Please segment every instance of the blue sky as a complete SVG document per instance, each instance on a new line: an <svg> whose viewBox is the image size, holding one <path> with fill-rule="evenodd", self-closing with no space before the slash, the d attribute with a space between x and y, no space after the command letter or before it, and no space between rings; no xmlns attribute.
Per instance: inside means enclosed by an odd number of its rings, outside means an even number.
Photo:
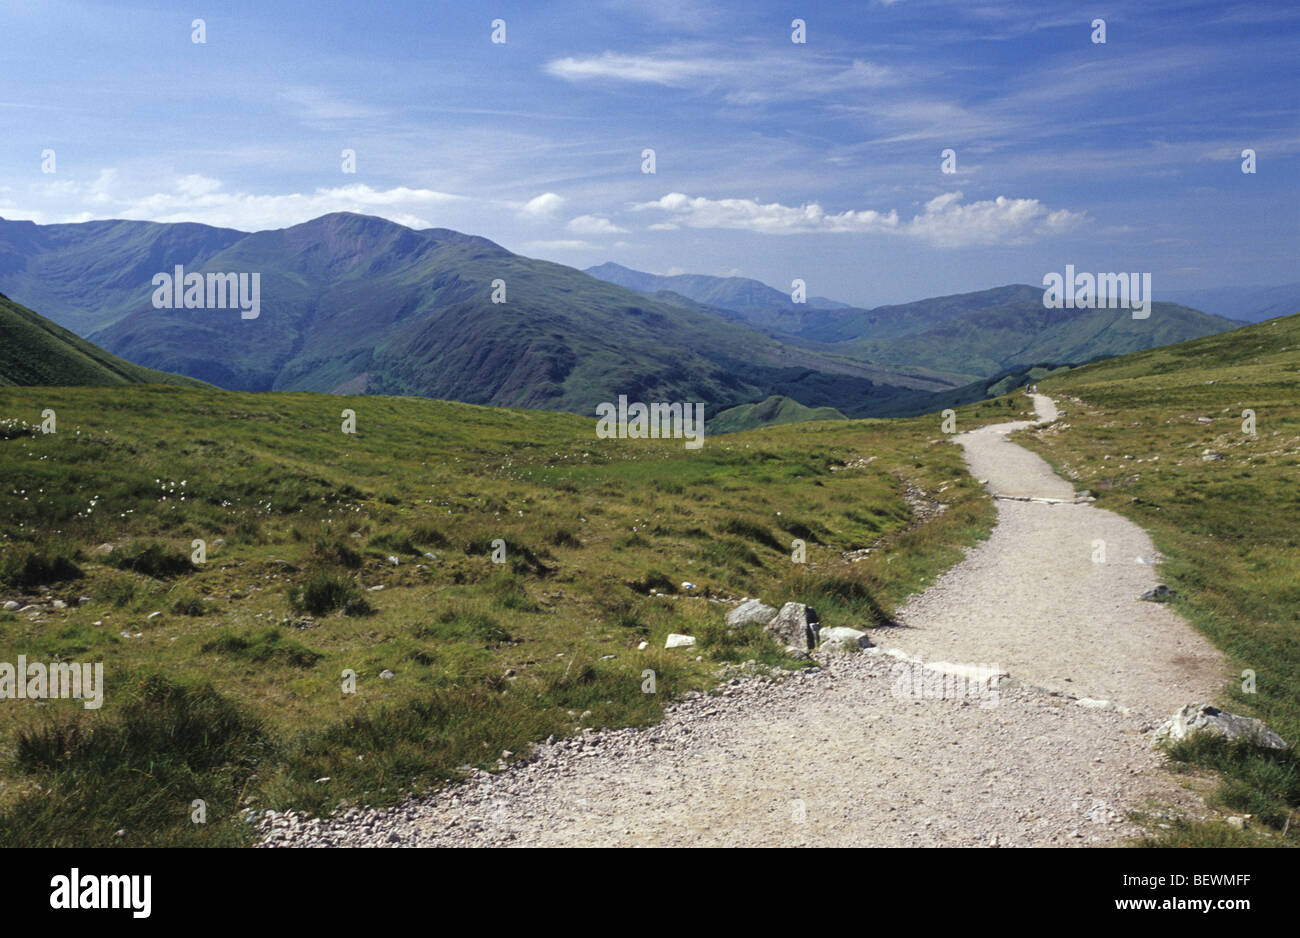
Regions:
<svg viewBox="0 0 1300 938"><path fill-rule="evenodd" d="M850 3L584 0L572 3L101 3L44 0L0 3L5 58L0 66L0 216L48 222L120 217L209 223L249 230L284 227L337 209L381 215L415 227L447 227L491 238L512 251L583 267L611 260L643 271L749 275L785 289L798 276L813 294L867 306L1041 278L1062 269L1151 272L1157 298L1162 290L1295 281L1300 229L1300 5L1293 2L1004 2L903 0ZM1258 172L1240 172L1244 148L1257 151ZM940 172L943 149L956 150L957 173ZM206 44L191 42L191 20L205 19ZM1106 44L1093 44L1091 21L1106 19ZM806 44L790 42L794 18L806 21ZM343 149L356 150L357 173L341 172ZM506 43L490 42L495 17L506 22ZM656 151L656 174L640 171L646 147ZM55 150L55 173L41 172L46 149Z"/></svg>

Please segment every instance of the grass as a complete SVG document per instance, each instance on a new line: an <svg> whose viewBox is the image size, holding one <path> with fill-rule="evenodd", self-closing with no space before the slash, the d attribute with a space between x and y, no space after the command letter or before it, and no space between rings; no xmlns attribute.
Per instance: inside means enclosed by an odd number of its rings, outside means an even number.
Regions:
<svg viewBox="0 0 1300 938"><path fill-rule="evenodd" d="M106 687L102 710L84 711L77 701L10 701L0 712L0 838L13 845L226 844L250 842L247 810L390 804L460 776L467 765L495 768L503 751L526 752L529 742L594 727L653 723L673 696L712 685L719 662L753 659L798 668L758 628L727 633L718 597L762 596L768 603L810 602L825 625L871 626L888 620L896 603L927 584L989 530L994 510L933 419L811 422L707 439L702 451L686 451L679 441L597 439L592 420L557 413L495 409L409 398L230 393L209 389L122 387L0 389L0 560L4 598L43 604L40 613L0 612L0 661L103 661ZM950 505L943 515L919 525L902 497L913 485ZM44 436L30 427L45 407L58 410L58 433ZM662 648L671 631L698 636L690 652ZM355 409L360 433L342 435L338 412ZM980 406L971 419L1007 419L1006 405ZM190 821L195 797L207 802L206 824ZM857 564L840 555L869 545L878 548ZM806 541L806 564L792 563L795 538ZM656 694L642 692L645 669L655 671ZM194 540L205 542L206 562L192 562Z"/></svg>
<svg viewBox="0 0 1300 938"><path fill-rule="evenodd" d="M1159 568L1162 580L1181 595L1177 610L1225 652L1239 678L1225 687L1220 705L1262 719L1293 746L1300 740L1300 524L1300 395L1300 317L1290 316L1228 333L1084 367L1043 381L1040 388L1068 412L1056 426L1021 434L1018 441L1040 453L1064 476L1098 496L1097 506L1128 516L1149 532L1166 562ZM1258 829L1273 836L1240 835L1240 842L1276 841L1300 802L1295 757L1199 745L1175 748L1171 754L1179 763L1215 769L1223 778L1215 799L1228 809L1254 814ZM1218 845L1225 836L1217 824L1185 824L1151 838L1153 844ZM1286 844L1300 845L1300 826L1290 823ZM1249 430L1247 410L1254 412L1254 434Z"/></svg>

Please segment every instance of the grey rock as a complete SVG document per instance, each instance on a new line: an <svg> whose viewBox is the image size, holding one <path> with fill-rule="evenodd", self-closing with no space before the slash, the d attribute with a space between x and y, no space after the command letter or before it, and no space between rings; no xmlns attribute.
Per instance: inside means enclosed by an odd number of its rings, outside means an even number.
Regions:
<svg viewBox="0 0 1300 938"><path fill-rule="evenodd" d="M767 624L766 629L773 634L778 643L784 646L793 646L800 651L810 651L816 647L818 637L819 621L815 611L810 607L800 603L790 602L784 604L779 613Z"/></svg>
<svg viewBox="0 0 1300 938"><path fill-rule="evenodd" d="M388 669L384 669L379 676L382 679L387 680L391 680L395 678L395 673Z"/></svg>
<svg viewBox="0 0 1300 938"><path fill-rule="evenodd" d="M696 641L695 637L674 633L668 635L666 641L665 648L668 649L680 647L689 647L694 645Z"/></svg>
<svg viewBox="0 0 1300 938"><path fill-rule="evenodd" d="M825 651L844 651L849 652L871 647L872 643L865 632L847 627L835 627L820 630L819 636L821 641L819 649Z"/></svg>
<svg viewBox="0 0 1300 938"><path fill-rule="evenodd" d="M1208 732L1233 741L1241 739L1248 740L1263 748L1280 749L1288 748L1286 742L1260 720L1230 713L1206 704L1189 704L1176 713L1156 730L1153 737L1154 745L1186 739L1195 732Z"/></svg>
<svg viewBox="0 0 1300 938"><path fill-rule="evenodd" d="M15 611L20 609L21 605L18 601L10 600L5 602L3 607L5 611Z"/></svg>
<svg viewBox="0 0 1300 938"><path fill-rule="evenodd" d="M759 599L751 599L732 609L726 616L726 624L730 627L738 627L753 623L768 624L777 614L777 609L763 604Z"/></svg>
<svg viewBox="0 0 1300 938"><path fill-rule="evenodd" d="M1179 594L1165 585L1161 584L1156 587L1142 594L1141 599L1156 602L1167 602L1179 598Z"/></svg>

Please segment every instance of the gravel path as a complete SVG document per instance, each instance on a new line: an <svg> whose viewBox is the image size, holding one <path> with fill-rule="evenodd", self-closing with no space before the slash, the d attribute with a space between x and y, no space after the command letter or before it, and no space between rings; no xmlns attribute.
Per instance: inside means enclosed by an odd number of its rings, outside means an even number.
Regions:
<svg viewBox="0 0 1300 938"><path fill-rule="evenodd" d="M1138 599L1158 583L1157 566L1137 561L1155 559L1156 551L1145 531L1125 518L1085 503L1058 504L998 499L998 522L990 538L922 595L914 597L896 612L903 628L880 640L925 658L997 664L1017 678L1052 690L1119 703L1149 720L1162 720L1187 703L1216 698L1227 676L1221 653L1166 606ZM972 472L996 495L1074 499L1073 487L1055 475L1044 460L1006 439L1006 433L1030 424L1013 422L958 435ZM1056 419L1056 408L1047 397L1034 395L1041 421Z"/></svg>
<svg viewBox="0 0 1300 938"><path fill-rule="evenodd" d="M778 678L756 669L739 669L718 696L694 695L668 708L664 722L645 730L600 731L542 746L501 773L484 773L388 811L352 810L328 819L268 814L258 818L266 846L437 846L441 845L622 846L1002 846L1111 844L1139 832L1124 814L1153 800L1199 816L1199 798L1159 768L1162 759L1145 745L1149 730L1183 704L1214 696L1222 681L1222 659L1167 608L1136 600L1155 581L1154 568L1133 562L1154 553L1144 533L1126 520L1088 505L999 500L998 524L992 536L932 587L900 608L901 627L872 635L881 648L823 657L821 668ZM1072 499L1074 492L1039 459L1003 437L1021 422L960 435L972 471L997 495ZM998 684L964 679L939 661L997 666L1012 675ZM1106 563L1092 562L1094 539L1106 540ZM1040 418L1056 417L1049 399L1034 397Z"/></svg>

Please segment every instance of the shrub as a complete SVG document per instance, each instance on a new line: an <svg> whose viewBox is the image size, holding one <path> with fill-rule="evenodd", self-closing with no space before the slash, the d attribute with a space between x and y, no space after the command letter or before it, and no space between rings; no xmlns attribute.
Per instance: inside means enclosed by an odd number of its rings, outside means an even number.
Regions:
<svg viewBox="0 0 1300 938"><path fill-rule="evenodd" d="M347 576L328 570L314 570L302 584L292 587L289 593L290 604L296 611L309 613L313 615L324 615L339 609L347 611L349 606L356 610L369 607L355 582Z"/></svg>

